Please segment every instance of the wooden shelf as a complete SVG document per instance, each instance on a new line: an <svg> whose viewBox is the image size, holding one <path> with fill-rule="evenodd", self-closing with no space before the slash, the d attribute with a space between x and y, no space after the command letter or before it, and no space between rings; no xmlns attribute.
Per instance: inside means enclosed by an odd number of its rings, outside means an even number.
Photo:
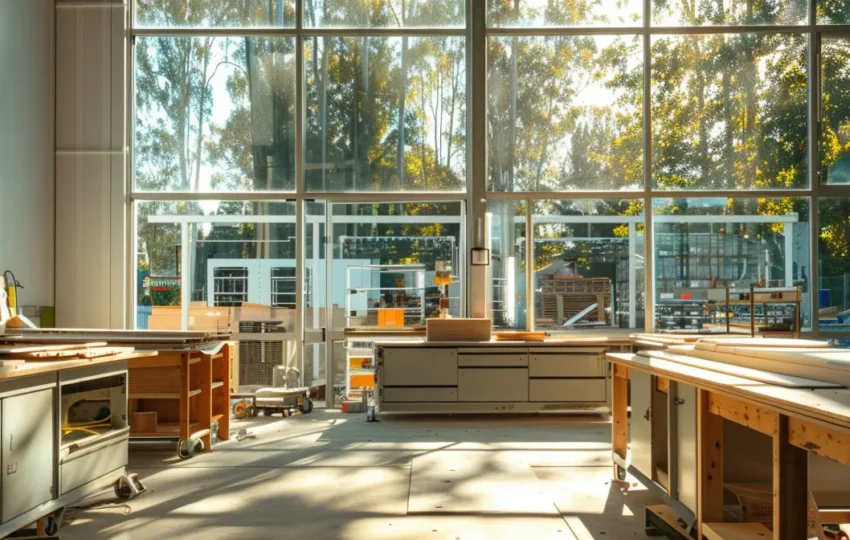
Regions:
<svg viewBox="0 0 850 540"><path fill-rule="evenodd" d="M129 394L129 399L180 399L180 392L172 392L170 393L133 393ZM194 397L192 396L199 395L202 391L199 389L194 389L189 392L189 397Z"/></svg>
<svg viewBox="0 0 850 540"><path fill-rule="evenodd" d="M764 525L760 523L703 523L703 533L705 537L710 540L767 540L773 538L773 533Z"/></svg>

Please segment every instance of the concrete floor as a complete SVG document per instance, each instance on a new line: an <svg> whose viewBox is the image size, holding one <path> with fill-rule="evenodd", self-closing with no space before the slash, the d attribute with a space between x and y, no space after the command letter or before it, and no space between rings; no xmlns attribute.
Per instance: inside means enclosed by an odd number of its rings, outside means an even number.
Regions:
<svg viewBox="0 0 850 540"><path fill-rule="evenodd" d="M543 416L507 417L384 417L380 423L365 423L365 416L318 410L311 414L284 419L259 418L232 424L234 430L247 425L256 438L219 444L213 452L180 462L167 450L132 447L130 468L140 475L149 491L125 507L106 507L70 512L60 535L64 540L113 539L220 538L326 540L345 539L488 539L601 539L644 538L643 507L659 501L633 482L627 489L611 481L610 424L596 419Z"/></svg>

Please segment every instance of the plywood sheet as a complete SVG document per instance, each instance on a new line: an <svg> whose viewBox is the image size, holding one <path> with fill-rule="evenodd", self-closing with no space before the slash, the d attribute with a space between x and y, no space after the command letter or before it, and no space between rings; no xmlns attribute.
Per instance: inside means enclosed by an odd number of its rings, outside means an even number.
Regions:
<svg viewBox="0 0 850 540"><path fill-rule="evenodd" d="M686 365L697 367L710 371L737 376L767 384L771 384L789 388L834 388L843 387L840 383L818 380L790 375L779 372L767 371L700 358L693 356L677 355L655 351L648 351L640 355L665 359Z"/></svg>

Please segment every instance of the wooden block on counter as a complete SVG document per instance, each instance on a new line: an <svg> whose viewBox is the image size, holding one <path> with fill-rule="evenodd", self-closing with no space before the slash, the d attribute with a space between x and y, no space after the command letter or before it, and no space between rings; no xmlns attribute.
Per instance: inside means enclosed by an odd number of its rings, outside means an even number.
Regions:
<svg viewBox="0 0 850 540"><path fill-rule="evenodd" d="M432 318L426 320L426 341L490 341L492 330L492 320L484 318L460 318L444 319Z"/></svg>

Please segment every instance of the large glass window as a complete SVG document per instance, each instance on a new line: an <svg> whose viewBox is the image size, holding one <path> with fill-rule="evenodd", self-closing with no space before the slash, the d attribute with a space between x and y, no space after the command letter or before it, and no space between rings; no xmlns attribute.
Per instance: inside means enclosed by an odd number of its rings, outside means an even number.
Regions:
<svg viewBox="0 0 850 540"><path fill-rule="evenodd" d="M244 37L145 37L136 39L134 170L135 186L137 191L219 192L295 190L295 67L294 40L290 38Z"/></svg>
<svg viewBox="0 0 850 540"><path fill-rule="evenodd" d="M801 25L807 23L808 0L764 0L756 2L749 0L729 0L725 2L717 2L713 0L695 0L688 2L681 2L670 0L652 0L652 25L664 26L757 25Z"/></svg>
<svg viewBox="0 0 850 540"><path fill-rule="evenodd" d="M498 192L641 189L643 182L642 48L640 36L560 36L534 37L490 37L488 85L489 189Z"/></svg>
<svg viewBox="0 0 850 540"><path fill-rule="evenodd" d="M821 184L850 184L850 98L850 38L845 37L837 38L823 38L821 59L822 71L820 180Z"/></svg>
<svg viewBox="0 0 850 540"><path fill-rule="evenodd" d="M641 26L643 7L641 0L582 0L567 2L555 2L544 0L488 0L488 25L492 27L563 27L586 26Z"/></svg>
<svg viewBox="0 0 850 540"><path fill-rule="evenodd" d="M546 200L534 202L533 210L533 238L535 329L553 332L611 328L636 328L644 326L644 233L643 202L639 200Z"/></svg>
<svg viewBox="0 0 850 540"><path fill-rule="evenodd" d="M850 198L831 198L820 200L818 206L819 234L818 255L819 259L818 298L817 302L819 327L821 331L850 331L850 277Z"/></svg>
<svg viewBox="0 0 850 540"><path fill-rule="evenodd" d="M306 0L304 7L304 27L320 27L367 28L444 27L463 27L465 20L465 0L421 0L417 1L391 0L382 0L365 2L356 0Z"/></svg>
<svg viewBox="0 0 850 540"><path fill-rule="evenodd" d="M844 0L817 0L817 20L818 24L846 24L850 23L850 5Z"/></svg>
<svg viewBox="0 0 850 540"><path fill-rule="evenodd" d="M652 157L653 185L662 190L777 189L805 188L808 184L807 42L804 36L790 34L719 34L654 37L652 44Z"/></svg>
<svg viewBox="0 0 850 540"><path fill-rule="evenodd" d="M295 4L293 0L185 0L181 1L169 0L136 0L134 3L136 16L135 21L137 27L161 28L165 27L188 28L237 27L295 27Z"/></svg>
<svg viewBox="0 0 850 540"><path fill-rule="evenodd" d="M700 198L696 199L656 199L653 204L655 311L655 327L660 330L725 331L728 317L730 331L749 334L751 316L748 298L750 286L788 288L800 286L802 295L800 310L804 329L811 326L809 303L810 250L809 205L807 199L749 199ZM731 301L726 305L726 290Z"/></svg>
<svg viewBox="0 0 850 540"><path fill-rule="evenodd" d="M462 191L466 186L466 65L464 39L459 37L363 37L309 37L305 43L306 97L306 142L304 158L306 190L318 192L381 191Z"/></svg>

